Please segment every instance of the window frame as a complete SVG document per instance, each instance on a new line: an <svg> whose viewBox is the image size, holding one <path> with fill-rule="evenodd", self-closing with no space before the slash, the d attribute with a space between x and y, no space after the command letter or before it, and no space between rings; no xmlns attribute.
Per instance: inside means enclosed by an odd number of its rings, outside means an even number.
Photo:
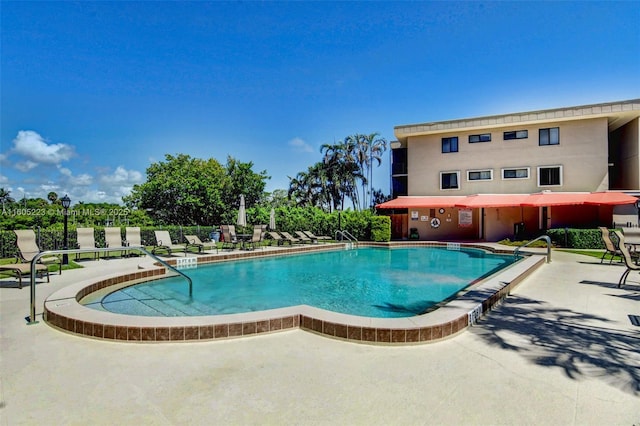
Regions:
<svg viewBox="0 0 640 426"><path fill-rule="evenodd" d="M560 143L560 136L559 127L551 127L549 128L540 128L539 131L539 146L548 146L559 145ZM546 130L547 136L547 143L542 143L542 135ZM552 140L552 130L556 130L556 140L554 143Z"/></svg>
<svg viewBox="0 0 640 426"><path fill-rule="evenodd" d="M467 181L470 182L488 181L492 181L494 180L493 173L493 169L473 169L471 170L467 170ZM471 179L470 176L471 173L481 173L483 172L489 172L490 177L485 179L482 178L478 179Z"/></svg>
<svg viewBox="0 0 640 426"><path fill-rule="evenodd" d="M563 165L545 165L543 166L537 166L537 186L545 188L550 187L559 187L563 186ZM559 169L559 183L555 184L541 184L541 172L540 174L541 169Z"/></svg>
<svg viewBox="0 0 640 426"><path fill-rule="evenodd" d="M492 138L492 134L490 133L485 133L481 134L477 134L469 135L468 138L468 143L480 143L491 142ZM476 140L472 141L472 138L476 138L476 136L478 140ZM483 137L485 137L485 140L483 140ZM486 136L487 137L489 138L487 140Z"/></svg>
<svg viewBox="0 0 640 426"><path fill-rule="evenodd" d="M461 188L460 175L460 171L458 170L453 170L451 171L443 171L439 172L439 186L441 191L451 191L460 190ZM457 186L456 188L444 188L443 185L443 175L445 175L446 174L456 174Z"/></svg>
<svg viewBox="0 0 640 426"><path fill-rule="evenodd" d="M503 140L511 140L524 139L528 139L528 130L526 129L522 129L524 130L508 131L503 132ZM521 134L524 133L524 136ZM512 138L511 134L513 134Z"/></svg>
<svg viewBox="0 0 640 426"><path fill-rule="evenodd" d="M448 153L459 152L459 140L458 136L453 136L451 137L445 137L441 138L441 152L444 153ZM454 139L455 141L455 150L451 150L451 143ZM445 151L445 141L449 142L448 147L449 147L447 151Z"/></svg>
<svg viewBox="0 0 640 426"><path fill-rule="evenodd" d="M525 180L530 179L531 175L530 167L509 167L505 168L501 168L501 176L502 180L509 180L507 181L516 180ZM522 170L526 170L527 172L527 176L525 177L505 177L505 171L509 171L507 170L515 170L513 171Z"/></svg>

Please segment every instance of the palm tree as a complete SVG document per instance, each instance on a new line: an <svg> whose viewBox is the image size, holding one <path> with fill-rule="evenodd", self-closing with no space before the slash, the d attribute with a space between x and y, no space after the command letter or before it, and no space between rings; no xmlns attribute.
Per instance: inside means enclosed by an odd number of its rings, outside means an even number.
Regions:
<svg viewBox="0 0 640 426"><path fill-rule="evenodd" d="M323 163L318 163L309 167L307 171L298 173L295 178L289 177L290 183L288 194L289 198L295 199L298 204L315 206L325 210L330 209L332 200L332 194L330 182L326 169Z"/></svg>
<svg viewBox="0 0 640 426"><path fill-rule="evenodd" d="M0 188L0 201L4 207L5 204L10 204L15 202L15 198L14 200L10 195L10 191L5 190L4 188Z"/></svg>
<svg viewBox="0 0 640 426"><path fill-rule="evenodd" d="M383 155L387 148L387 141L383 138L379 138L379 133L375 132L367 135L361 134L356 134L347 138L349 144L353 146L354 155L365 179L362 180L362 207L370 207L372 201L373 171L373 162L377 162L378 167L381 164Z"/></svg>
<svg viewBox="0 0 640 426"><path fill-rule="evenodd" d="M344 202L346 197L350 198L355 209L359 210L359 200L357 194L357 181L365 179L354 157L354 146L351 140L334 144L326 144L321 147L321 150L324 154L324 163L329 180L331 184L330 189L332 195L334 208L344 208Z"/></svg>
<svg viewBox="0 0 640 426"><path fill-rule="evenodd" d="M52 191L48 193L47 198L51 204L53 204L57 201L58 197L58 195L57 193Z"/></svg>
<svg viewBox="0 0 640 426"><path fill-rule="evenodd" d="M313 205L313 192L310 175L306 172L300 172L293 178L289 177L290 180L288 193L288 197L294 200L299 205Z"/></svg>

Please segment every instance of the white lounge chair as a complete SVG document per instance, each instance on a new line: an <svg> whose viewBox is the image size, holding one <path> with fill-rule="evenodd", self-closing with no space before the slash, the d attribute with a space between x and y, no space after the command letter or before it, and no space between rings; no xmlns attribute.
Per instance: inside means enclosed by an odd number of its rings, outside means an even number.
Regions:
<svg viewBox="0 0 640 426"><path fill-rule="evenodd" d="M76 229L77 237L77 245L79 249L96 249L95 236L94 228L80 228L80 227ZM99 252L95 251L94 254L94 259L99 259ZM76 253L76 261L79 257L80 253Z"/></svg>
<svg viewBox="0 0 640 426"><path fill-rule="evenodd" d="M30 229L25 230L14 230L16 237L16 243L18 250L18 258L19 262L24 262L29 263L33 260L35 256L41 252L39 246L37 245L35 232ZM60 255L48 255L40 258L38 262L45 265L58 264L59 266L59 272L61 275L62 267L62 260Z"/></svg>
<svg viewBox="0 0 640 426"><path fill-rule="evenodd" d="M117 247L122 247L125 245L122 239L121 230L119 227L104 227L105 239L105 243L106 247L110 248ZM106 256L110 256L111 252L107 252ZM121 251L120 255L123 256L123 251Z"/></svg>
<svg viewBox="0 0 640 426"><path fill-rule="evenodd" d="M172 241L168 230L155 230L154 232L156 240L156 245L152 248L152 253L156 254L159 251L164 251L166 254L171 255L173 251L181 251L186 253L186 245L181 245L177 244Z"/></svg>

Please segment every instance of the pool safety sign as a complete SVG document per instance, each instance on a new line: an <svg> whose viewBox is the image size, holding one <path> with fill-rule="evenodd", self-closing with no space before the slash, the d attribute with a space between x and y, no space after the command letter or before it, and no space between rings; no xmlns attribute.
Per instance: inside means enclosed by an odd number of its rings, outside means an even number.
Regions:
<svg viewBox="0 0 640 426"><path fill-rule="evenodd" d="M473 225L472 216L472 210L470 209L460 209L458 212L458 217L459 227L470 227Z"/></svg>

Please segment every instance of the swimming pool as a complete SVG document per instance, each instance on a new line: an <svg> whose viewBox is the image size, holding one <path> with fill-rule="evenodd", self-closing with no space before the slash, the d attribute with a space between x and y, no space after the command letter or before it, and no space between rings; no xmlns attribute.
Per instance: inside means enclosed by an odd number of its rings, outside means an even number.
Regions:
<svg viewBox="0 0 640 426"><path fill-rule="evenodd" d="M187 284L182 277L166 278L121 289L85 305L92 308L122 314L149 316L185 316L220 315L260 311L298 305L307 305L330 311L365 317L398 318L420 315L432 309L442 302L451 298L475 282L512 264L514 260L513 256L496 254L477 249L464 248L457 250L449 250L443 247L423 247L383 248L366 247L358 249L229 262L204 266L184 271L193 279L193 298L189 297Z"/></svg>

